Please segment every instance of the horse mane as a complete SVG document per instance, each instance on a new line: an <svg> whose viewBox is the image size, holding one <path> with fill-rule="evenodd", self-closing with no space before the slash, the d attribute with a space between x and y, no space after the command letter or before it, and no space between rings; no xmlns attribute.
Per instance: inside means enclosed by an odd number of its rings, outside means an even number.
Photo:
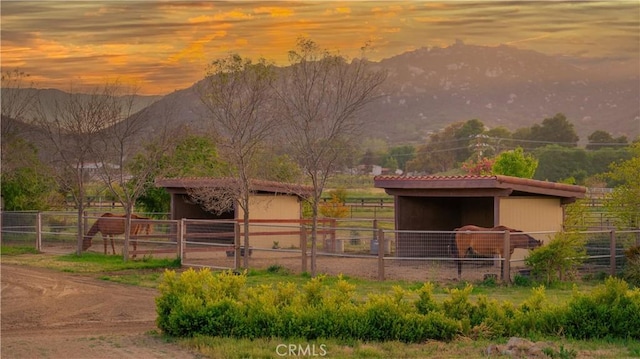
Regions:
<svg viewBox="0 0 640 359"><path fill-rule="evenodd" d="M86 234L85 239L91 240L100 230L99 219L94 222L94 223ZM100 217L110 217L114 215L111 213L105 213Z"/></svg>
<svg viewBox="0 0 640 359"><path fill-rule="evenodd" d="M522 232L522 230L520 230L514 229L503 225L499 225L494 227L493 226L492 230L499 231L520 232Z"/></svg>
<svg viewBox="0 0 640 359"><path fill-rule="evenodd" d="M100 230L98 221L95 221L85 236L86 239L92 239Z"/></svg>

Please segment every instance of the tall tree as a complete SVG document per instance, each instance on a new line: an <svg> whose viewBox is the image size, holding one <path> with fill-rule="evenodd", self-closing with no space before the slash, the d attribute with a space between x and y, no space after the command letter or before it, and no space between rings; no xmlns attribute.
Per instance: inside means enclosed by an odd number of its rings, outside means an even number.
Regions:
<svg viewBox="0 0 640 359"><path fill-rule="evenodd" d="M467 146L456 149L456 161L460 163L463 162L473 155L477 158L483 158L483 152L489 148L488 140L488 136L484 135L485 126L479 119L472 119L463 123L462 126L455 131L455 138L462 142L466 140Z"/></svg>
<svg viewBox="0 0 640 359"><path fill-rule="evenodd" d="M541 124L536 124L531 127L530 138L527 140L535 141L532 145L532 147L541 147L550 144L556 144L567 147L576 147L579 138L575 131L574 126L571 122L569 122L565 115L561 113L557 113L556 115L550 118L545 118Z"/></svg>
<svg viewBox="0 0 640 359"><path fill-rule="evenodd" d="M402 146L396 146L389 149L389 156L395 160L397 164L397 167L403 171L406 171L406 166L407 162L411 161L415 156L415 147L411 145L404 145Z"/></svg>
<svg viewBox="0 0 640 359"><path fill-rule="evenodd" d="M29 145L23 136L27 126L23 123L27 121L28 115L33 112L37 100L36 91L33 87L33 82L28 82L29 75L17 69L2 72L1 77L0 100L1 100L0 133L0 159L2 175L9 175L12 169L25 168L25 166L7 165L10 161L9 154L15 162L25 158L31 158L32 151L38 151Z"/></svg>
<svg viewBox="0 0 640 359"><path fill-rule="evenodd" d="M640 227L640 175L640 140L636 140L630 147L632 155L630 159L612 164L611 169L608 175L612 179L616 181L620 184L614 188L613 192L610 197L605 203L607 210L616 215L614 217L619 219L617 225L620 228L632 228L636 229Z"/></svg>
<svg viewBox="0 0 640 359"><path fill-rule="evenodd" d="M28 120L28 116L33 113L37 100L37 90L34 89L34 83L28 81L29 75L17 69L2 72L0 93L2 122L1 134L3 142L16 133L15 122L8 120L18 120L24 122Z"/></svg>
<svg viewBox="0 0 640 359"><path fill-rule="evenodd" d="M589 161L585 150L580 148L569 148L565 146L555 145L549 145L535 149L533 153L538 160L538 167L533 178L540 180L544 180L557 182L572 178L578 183L585 179L587 174L585 169L589 167Z"/></svg>
<svg viewBox="0 0 640 359"><path fill-rule="evenodd" d="M147 128L148 116L147 110L137 111L139 97L135 95L135 88L119 88L125 93L113 97L114 116L111 123L101 134L94 149L94 156L99 163L98 170L104 183L116 199L123 207L125 211L125 227L123 253L124 260L128 260L128 253L130 238L131 218L138 200L148 189L154 176L162 176L168 168L162 166L164 157L175 145L177 139L181 138L184 129L173 126L170 120L174 116L175 102L163 102L159 117L154 119L160 124L151 135L144 136Z"/></svg>
<svg viewBox="0 0 640 359"><path fill-rule="evenodd" d="M601 130L596 130L588 136L588 143L586 146L586 150L594 150L604 148L619 147L623 147L627 145L628 141L626 136L622 136L617 138L613 138L613 137L609 132Z"/></svg>
<svg viewBox="0 0 640 359"><path fill-rule="evenodd" d="M493 174L505 175L523 178L533 178L539 161L531 154L525 154L522 148L519 147L514 150L506 151L498 155L492 167Z"/></svg>
<svg viewBox="0 0 640 359"><path fill-rule="evenodd" d="M243 211L244 247L249 249L249 226L250 210L249 206L252 190L251 181L257 177L260 165L257 160L267 141L272 138L274 128L278 124L273 99L273 85L276 78L274 66L261 58L255 63L236 54L232 54L227 57L213 61L209 67L205 79L198 88L201 100L206 108L205 119L209 122L217 145L223 157L231 166L233 181L229 181L226 188L214 188L193 189L191 195L200 198L207 208L219 212L229 210L228 205L237 203ZM248 268L248 256L244 255L244 266Z"/></svg>
<svg viewBox="0 0 640 359"><path fill-rule="evenodd" d="M350 63L343 57L321 49L313 40L302 38L298 40L296 49L289 52L290 67L282 73L282 78L277 87L278 105L281 110L285 140L291 150L290 154L299 165L314 189L310 199L312 210L311 269L312 276L316 274L317 228L318 210L322 193L328 178L349 159L345 157L345 149L353 145L360 135L365 120L357 115L361 109L376 98L378 90L386 78L386 73L379 71L372 71L366 59L355 59Z"/></svg>
<svg viewBox="0 0 640 359"><path fill-rule="evenodd" d="M147 183L145 191L137 200L137 204L148 212L169 212L170 196L166 189L155 186L154 181L155 177L219 177L229 172L227 164L221 160L212 138L186 133L181 136L175 134L176 144L169 148L159 161L159 165L154 173L148 173ZM132 164L133 167L145 166L148 159L144 153L139 153Z"/></svg>
<svg viewBox="0 0 640 359"><path fill-rule="evenodd" d="M418 147L416 153L415 158L407 163L407 171L412 172L420 172L430 174L441 172L445 172L455 168L456 162L456 154L458 150L468 151L469 137L457 138L456 134L460 128L464 125L464 122L458 122L450 125L438 132L431 135L426 144Z"/></svg>
<svg viewBox="0 0 640 359"><path fill-rule="evenodd" d="M38 150L34 145L20 138L14 138L10 144L3 144L3 151L7 151L12 154L2 159L2 172L0 188L3 202L3 210L13 211L34 210L48 210L52 208L61 207L65 199L58 193L56 183L51 172L51 168L42 162L38 157Z"/></svg>
<svg viewBox="0 0 640 359"><path fill-rule="evenodd" d="M512 138L512 134L507 128L502 126L497 127L493 128L486 131L483 133L488 137L488 141L489 147L484 150L483 154L488 157L493 157L500 153L506 149L510 149L516 147Z"/></svg>

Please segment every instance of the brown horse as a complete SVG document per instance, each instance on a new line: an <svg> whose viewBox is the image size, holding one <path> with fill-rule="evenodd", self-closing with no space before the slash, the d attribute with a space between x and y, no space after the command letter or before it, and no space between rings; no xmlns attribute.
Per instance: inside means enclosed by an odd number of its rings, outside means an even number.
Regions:
<svg viewBox="0 0 640 359"><path fill-rule="evenodd" d="M104 245L104 254L107 254L107 237L110 237L113 254L115 254L114 236L124 234L125 230L125 215L117 215L110 213L105 213L95 222L84 237L82 249L85 251L91 246L93 237L99 232L102 234ZM131 222L130 235L135 236L142 233L143 231L147 234L151 233L151 223L137 223ZM134 219L140 219L144 220L149 218L138 216L132 213L131 218ZM133 244L134 252L137 248L137 241L134 240L130 242Z"/></svg>
<svg viewBox="0 0 640 359"><path fill-rule="evenodd" d="M455 229L455 238L454 242L456 250L455 254L457 258L464 258L471 254L483 256L490 256L499 255L504 259L504 244L501 236L498 232L510 231L510 254L513 254L515 248L533 249L542 245L542 241L537 240L530 235L522 233L522 231L514 229L501 225L490 228L486 228L473 225L467 225ZM458 274L459 278L461 275L462 261L457 260Z"/></svg>

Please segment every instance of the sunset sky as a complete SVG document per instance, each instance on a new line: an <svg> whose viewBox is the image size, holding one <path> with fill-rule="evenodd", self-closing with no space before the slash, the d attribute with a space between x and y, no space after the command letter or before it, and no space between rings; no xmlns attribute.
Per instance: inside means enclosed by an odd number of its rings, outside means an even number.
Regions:
<svg viewBox="0 0 640 359"><path fill-rule="evenodd" d="M29 74L38 88L54 87L65 90L72 84L102 84L116 79L139 86L141 94L163 94L188 87L203 77L208 63L232 52L254 59L264 57L281 65L287 65L287 51L294 48L296 39L302 36L310 38L326 49L335 50L348 57L357 56L359 48L369 41L373 47L368 59L376 61L423 47L447 46L459 39L468 44L494 46L505 44L553 55L623 59L638 58L640 54L640 2L636 0L599 1L509 1L310 1L288 2L262 1L21 1L1 0L1 62L3 71L17 68Z"/></svg>

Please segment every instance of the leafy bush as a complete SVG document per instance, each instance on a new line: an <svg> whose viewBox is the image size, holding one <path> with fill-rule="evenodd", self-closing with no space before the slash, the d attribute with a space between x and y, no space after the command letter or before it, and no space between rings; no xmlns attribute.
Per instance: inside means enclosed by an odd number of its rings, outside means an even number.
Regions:
<svg viewBox="0 0 640 359"><path fill-rule="evenodd" d="M566 335L579 339L602 338L640 338L640 290L630 290L627 283L620 279L610 277L605 281L605 285L597 288L589 295L583 294L575 294L568 306L565 318L565 327Z"/></svg>
<svg viewBox="0 0 640 359"><path fill-rule="evenodd" d="M640 246L632 246L625 251L626 262L623 273L623 278L629 283L637 287L640 287Z"/></svg>
<svg viewBox="0 0 640 359"><path fill-rule="evenodd" d="M526 259L525 257L525 263L532 268L532 274L541 279L544 283L549 284L559 280L565 280L570 278L573 274L575 267L583 262L585 258L585 238L579 232L558 232L552 240L547 244L541 247L534 249Z"/></svg>
<svg viewBox="0 0 640 359"><path fill-rule="evenodd" d="M365 300L354 300L355 286L341 277L336 281L326 281L324 276L313 277L301 287L291 283L281 283L251 287L246 287L246 273L238 274L230 271L213 274L205 268L197 272L190 268L179 276L173 271L167 271L160 286L160 296L156 299L159 328L169 335L187 337L196 335L227 336L238 338L304 338L308 340L323 338L334 338L346 341L399 341L409 343L419 343L428 340L451 340L460 334L475 338L487 338L517 336L545 336L564 335L574 338L640 338L640 290L630 290L626 282L611 278L590 294L575 294L571 302L556 306L549 305L543 287L534 288L531 297L518 306L506 302L500 303L480 295L476 301L470 301L471 285L449 290L449 297L437 302L432 294L433 286L430 282L414 290L406 290L396 286L391 293L372 294Z"/></svg>

